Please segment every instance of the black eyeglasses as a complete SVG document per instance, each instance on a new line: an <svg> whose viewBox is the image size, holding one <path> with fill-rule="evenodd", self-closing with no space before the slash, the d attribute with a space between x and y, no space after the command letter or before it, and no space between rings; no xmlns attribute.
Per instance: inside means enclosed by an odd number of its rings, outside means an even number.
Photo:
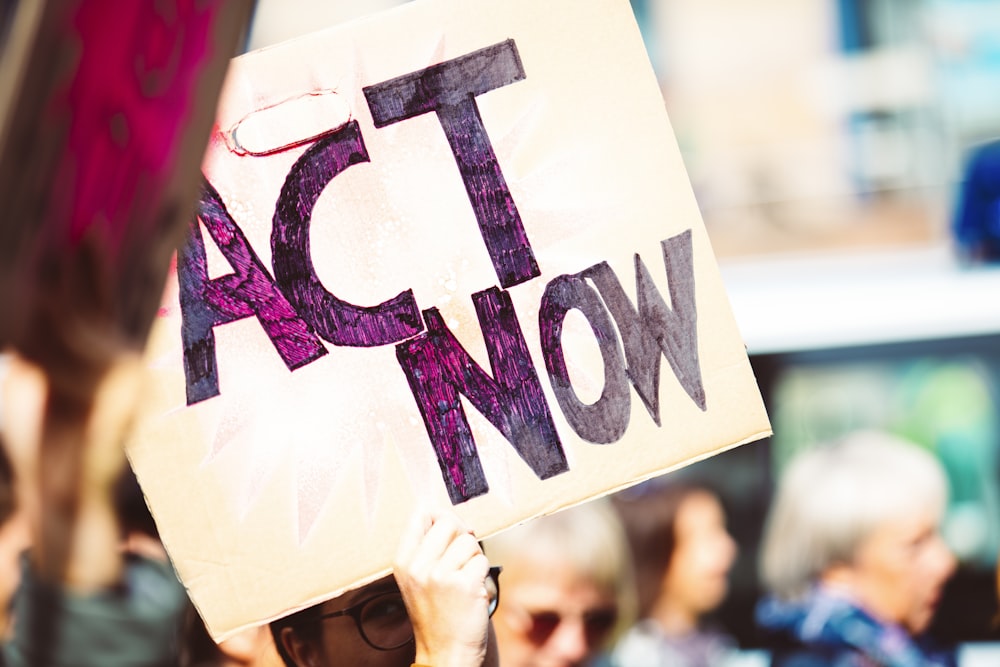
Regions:
<svg viewBox="0 0 1000 667"><path fill-rule="evenodd" d="M502 571L502 566L491 566L488 571L487 577L485 583L488 596L488 617L492 617L496 610L499 603L500 595L499 576Z"/></svg>
<svg viewBox="0 0 1000 667"><path fill-rule="evenodd" d="M413 640L413 629L401 593L396 589L375 595L347 608L318 616L320 621L343 616L349 616L354 620L359 633L368 645L377 650L388 651L402 647ZM502 570L501 566L490 567L485 583L489 597L488 610L489 616L493 616L499 601L499 575Z"/></svg>

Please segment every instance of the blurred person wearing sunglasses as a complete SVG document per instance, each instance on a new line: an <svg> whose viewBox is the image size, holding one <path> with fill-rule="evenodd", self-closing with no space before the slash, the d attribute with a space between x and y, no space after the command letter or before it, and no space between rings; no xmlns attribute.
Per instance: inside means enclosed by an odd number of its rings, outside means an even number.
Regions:
<svg viewBox="0 0 1000 667"><path fill-rule="evenodd" d="M436 667L497 667L496 653L489 620L499 600L499 567L491 568L472 532L451 512L415 516L404 533L394 566L393 574L271 623L271 631L279 654L288 667L408 667L412 664Z"/></svg>
<svg viewBox="0 0 1000 667"><path fill-rule="evenodd" d="M504 592L494 620L501 666L506 667L572 667L594 664L620 627L631 617L634 595L628 552L620 522L605 498L532 521L486 540L486 551L492 561L504 563Z"/></svg>
<svg viewBox="0 0 1000 667"><path fill-rule="evenodd" d="M726 516L718 496L706 485L690 481L676 481L660 478L616 495L614 501L624 523L633 555L638 588L640 621L617 643L612 656L613 665L624 667L719 667L735 657L735 642L727 633L705 622L705 617L723 602L728 592L728 577L737 555L736 544L726 527Z"/></svg>

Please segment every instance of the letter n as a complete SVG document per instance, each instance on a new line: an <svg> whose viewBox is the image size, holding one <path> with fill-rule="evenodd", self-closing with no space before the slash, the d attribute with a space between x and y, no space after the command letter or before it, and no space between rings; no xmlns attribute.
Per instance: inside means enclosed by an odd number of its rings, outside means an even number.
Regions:
<svg viewBox="0 0 1000 667"><path fill-rule="evenodd" d="M320 340L299 316L281 292L226 209L216 190L205 180L196 218L192 221L187 242L178 254L178 275L182 321L182 340L188 406L220 394L213 327L255 315L286 366L292 371L327 354ZM208 278L206 254L199 219L234 270L231 274L214 279Z"/></svg>
<svg viewBox="0 0 1000 667"><path fill-rule="evenodd" d="M464 394L476 409L508 440L520 456L541 480L569 471L568 463L508 293L495 287L472 295L494 376L488 375L462 347L445 325L437 308L423 311L427 331L397 346L397 356L419 408L436 454L451 501L457 504L486 493L489 489L460 397Z"/></svg>

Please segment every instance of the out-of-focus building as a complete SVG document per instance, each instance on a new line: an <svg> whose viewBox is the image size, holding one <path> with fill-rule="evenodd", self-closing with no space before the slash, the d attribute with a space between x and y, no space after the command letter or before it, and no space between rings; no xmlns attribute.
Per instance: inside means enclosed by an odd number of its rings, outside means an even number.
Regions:
<svg viewBox="0 0 1000 667"><path fill-rule="evenodd" d="M730 0L646 0L650 53L656 60L666 104L717 253L724 256L861 245L887 246L938 241L947 237L954 195L969 148L1000 132L1000 3L984 0L763 0L752 4Z"/></svg>
<svg viewBox="0 0 1000 667"><path fill-rule="evenodd" d="M255 16L248 44L249 50L270 46L280 42L401 4L404 0L256 0Z"/></svg>

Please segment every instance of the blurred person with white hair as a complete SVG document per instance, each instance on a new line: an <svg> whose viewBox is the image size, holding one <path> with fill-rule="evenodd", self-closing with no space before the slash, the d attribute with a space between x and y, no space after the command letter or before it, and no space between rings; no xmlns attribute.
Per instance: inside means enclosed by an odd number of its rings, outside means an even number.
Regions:
<svg viewBox="0 0 1000 667"><path fill-rule="evenodd" d="M942 467L932 455L915 445L885 433L864 431L825 446L816 446L795 458L782 477L766 525L761 557L762 578L774 596L764 600L757 608L757 622L777 642L772 655L773 667L850 666L954 666L954 651L935 646L923 635L932 621L944 587L955 568L955 559L940 536L939 526L947 501L947 483Z"/></svg>
<svg viewBox="0 0 1000 667"><path fill-rule="evenodd" d="M503 565L504 588L493 620L500 661L502 667L579 667L596 663L620 629L627 626L634 614L635 594L627 541L617 514L607 499L597 499L552 515L536 519L486 540L485 549L490 561Z"/></svg>

